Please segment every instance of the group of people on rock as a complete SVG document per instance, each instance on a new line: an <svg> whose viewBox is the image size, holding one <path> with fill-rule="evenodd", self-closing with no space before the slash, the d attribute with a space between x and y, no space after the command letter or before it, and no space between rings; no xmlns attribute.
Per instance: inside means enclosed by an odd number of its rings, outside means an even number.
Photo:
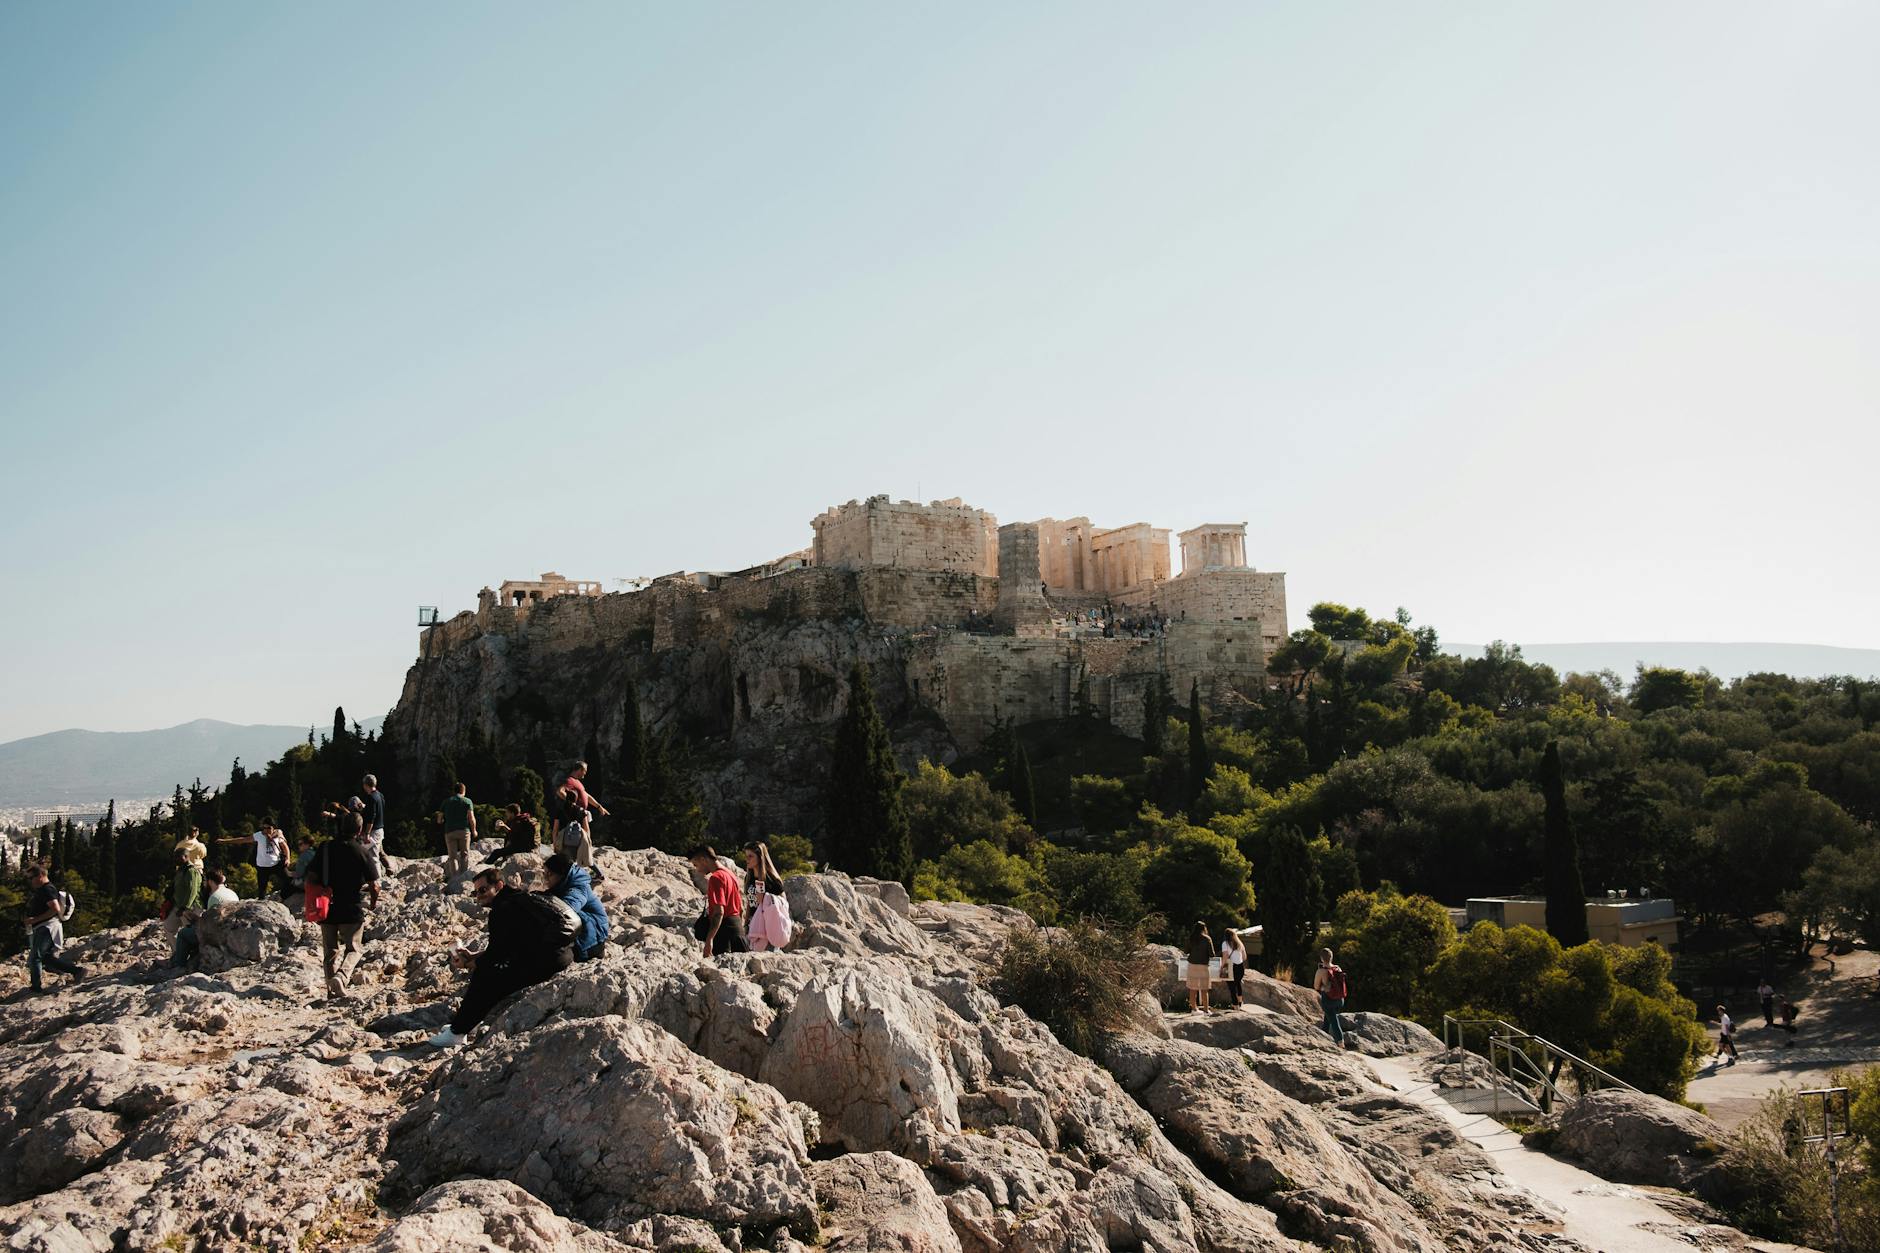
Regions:
<svg viewBox="0 0 1880 1253"><path fill-rule="evenodd" d="M503 998L581 961L598 958L611 933L609 914L594 885L602 878L594 862L592 815L609 812L585 787L586 763L577 762L557 779L542 890L531 892L511 881L503 869L512 856L539 851L540 824L516 802L492 825L505 842L470 879L471 894L488 912L482 940L454 948L449 963L470 978L451 1020L429 1042L444 1049L458 1044ZM364 954L367 909L377 910L388 869L383 850L384 795L370 774L363 781L364 796L324 806L325 836L298 855L271 819L252 835L215 840L216 845L252 845L260 896L302 894L302 916L320 928L324 992L329 1002L346 999ZM692 849L688 859L705 886L705 901L693 931L704 957L786 946L794 933L781 877L765 843L755 842L745 848L746 874L742 885L709 844ZM194 966L201 947L196 925L206 912L238 900L222 868L205 867L210 845L194 830L174 847L172 877L159 911L173 966ZM45 866L34 866L26 920L33 937L29 959L34 989L40 991L43 968L83 978L84 970L62 958L62 921L76 906L51 883ZM437 810L448 874L466 873L478 832L475 805L458 783Z"/></svg>
<svg viewBox="0 0 1880 1253"><path fill-rule="evenodd" d="M1217 950L1205 921L1196 920L1190 935L1187 953L1186 982L1189 1012L1210 1013L1213 975L1210 965L1218 953L1220 979L1226 985L1229 1004L1223 1008L1235 1008L1243 1005L1247 950L1241 932L1231 926L1225 929ZM1323 1029L1343 1048L1346 1043L1346 1033L1340 1018L1349 992L1349 977L1335 961L1332 948L1321 948L1312 986L1320 1001Z"/></svg>

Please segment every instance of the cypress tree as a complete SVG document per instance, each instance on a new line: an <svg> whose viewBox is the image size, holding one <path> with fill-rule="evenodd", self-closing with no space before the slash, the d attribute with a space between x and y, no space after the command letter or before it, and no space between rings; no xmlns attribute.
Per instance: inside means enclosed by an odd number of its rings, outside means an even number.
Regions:
<svg viewBox="0 0 1880 1253"><path fill-rule="evenodd" d="M1145 693L1142 735L1145 756L1159 758L1164 750L1168 702L1167 675L1157 672Z"/></svg>
<svg viewBox="0 0 1880 1253"><path fill-rule="evenodd" d="M1010 772L1010 793L1013 799L1014 807L1035 830L1037 824L1037 806L1033 774L1028 754L1022 743L1014 737L1013 763Z"/></svg>
<svg viewBox="0 0 1880 1253"><path fill-rule="evenodd" d="M337 706L334 712L330 742L337 756L344 758L349 737L349 725L342 706Z"/></svg>
<svg viewBox="0 0 1880 1253"><path fill-rule="evenodd" d="M1306 838L1296 826L1279 825L1264 842L1263 863L1255 865L1257 911L1263 930L1262 964L1269 973L1283 965L1299 970L1307 960L1325 910L1323 883Z"/></svg>
<svg viewBox="0 0 1880 1253"><path fill-rule="evenodd" d="M179 844L188 838L191 827L191 814L188 800L180 783L175 788L172 801L172 829L174 836L174 842Z"/></svg>
<svg viewBox="0 0 1880 1253"><path fill-rule="evenodd" d="M301 785L298 775L298 763L290 757L288 765L287 784L287 812L283 827L284 832L291 842L298 842L305 834Z"/></svg>
<svg viewBox="0 0 1880 1253"><path fill-rule="evenodd" d="M636 686L629 681L623 702L621 744L616 758L613 808L618 816L621 833L620 843L625 847L649 847L655 845L648 823L649 779L656 748L640 715Z"/></svg>
<svg viewBox="0 0 1880 1253"><path fill-rule="evenodd" d="M1549 741L1540 760L1539 782L1545 804L1544 827L1544 864L1547 931L1564 946L1571 947L1586 943L1589 938L1585 907L1585 896L1576 841L1567 813L1564 778L1557 741Z"/></svg>
<svg viewBox="0 0 1880 1253"><path fill-rule="evenodd" d="M823 856L838 869L910 883L914 859L911 835L900 795L905 780L893 756L889 736L880 716L867 670L859 661L851 668L847 706L835 738Z"/></svg>
<svg viewBox="0 0 1880 1253"><path fill-rule="evenodd" d="M1209 759L1199 697L1198 678L1191 680L1191 690L1189 706L1189 722L1188 801L1190 806L1201 797L1211 772L1211 763Z"/></svg>
<svg viewBox="0 0 1880 1253"><path fill-rule="evenodd" d="M105 898L114 898L117 894L115 799L108 802L107 812L96 835L101 885Z"/></svg>

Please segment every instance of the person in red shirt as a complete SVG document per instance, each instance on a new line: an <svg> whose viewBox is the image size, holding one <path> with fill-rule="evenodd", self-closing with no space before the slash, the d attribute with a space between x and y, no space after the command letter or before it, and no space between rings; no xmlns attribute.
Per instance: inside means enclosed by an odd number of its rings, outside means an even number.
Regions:
<svg viewBox="0 0 1880 1253"><path fill-rule="evenodd" d="M695 937L703 943L703 955L708 958L722 953L748 951L743 922L744 903L742 893L732 872L721 865L714 849L707 845L700 845L688 856L696 872L705 881L706 905L694 928Z"/></svg>

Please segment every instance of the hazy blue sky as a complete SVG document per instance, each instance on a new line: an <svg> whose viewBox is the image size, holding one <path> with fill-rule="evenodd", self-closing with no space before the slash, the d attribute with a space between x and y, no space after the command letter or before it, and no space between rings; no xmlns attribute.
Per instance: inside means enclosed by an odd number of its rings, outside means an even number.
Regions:
<svg viewBox="0 0 1880 1253"><path fill-rule="evenodd" d="M1317 598L1410 610L1454 640L1723 639L1880 646L1875 507L1880 387L1880 5L1598 3L1539 5L80 5L0 5L0 411L3 739L69 726L133 730L202 716L277 723L384 711L416 649L415 606L471 607L477 587L551 568L599 579L745 565L807 543L811 515L852 496L963 497L1009 520L1087 514L1101 524L1248 520L1252 562L1288 572L1295 627Z"/></svg>

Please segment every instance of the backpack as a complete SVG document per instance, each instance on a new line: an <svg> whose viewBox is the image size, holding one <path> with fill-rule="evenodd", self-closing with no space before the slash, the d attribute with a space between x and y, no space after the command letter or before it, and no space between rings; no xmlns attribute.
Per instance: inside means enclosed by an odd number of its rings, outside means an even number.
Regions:
<svg viewBox="0 0 1880 1253"><path fill-rule="evenodd" d="M1328 967L1325 996L1331 1000L1347 1000L1351 982L1340 966L1334 964Z"/></svg>
<svg viewBox="0 0 1880 1253"><path fill-rule="evenodd" d="M581 917L566 901L545 892L529 892L523 897L531 920L543 945L548 948L557 949L573 944L581 929Z"/></svg>
<svg viewBox="0 0 1880 1253"><path fill-rule="evenodd" d="M76 899L68 890L58 889L55 900L58 910L59 919L63 922L70 922L75 915L77 907Z"/></svg>

